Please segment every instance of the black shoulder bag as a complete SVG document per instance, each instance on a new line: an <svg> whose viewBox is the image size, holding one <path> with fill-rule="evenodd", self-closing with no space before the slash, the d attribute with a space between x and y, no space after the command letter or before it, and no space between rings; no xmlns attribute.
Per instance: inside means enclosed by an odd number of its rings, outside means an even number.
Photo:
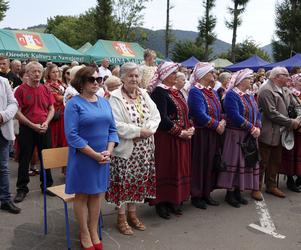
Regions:
<svg viewBox="0 0 301 250"><path fill-rule="evenodd" d="M250 134L249 133L240 145L245 159L245 166L249 168L255 168L256 165L259 161L259 154L258 150L257 143L256 139Z"/></svg>

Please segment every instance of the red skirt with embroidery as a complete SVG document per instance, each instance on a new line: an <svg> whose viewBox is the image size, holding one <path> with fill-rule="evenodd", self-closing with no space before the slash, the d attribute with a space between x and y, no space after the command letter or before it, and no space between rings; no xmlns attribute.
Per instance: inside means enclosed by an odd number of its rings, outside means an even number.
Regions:
<svg viewBox="0 0 301 250"><path fill-rule="evenodd" d="M49 125L51 130L52 142L52 147L55 148L59 147L63 147L67 146L67 143L64 130L64 105L60 106L60 112L59 119L57 120L52 120Z"/></svg>
<svg viewBox="0 0 301 250"><path fill-rule="evenodd" d="M295 138L294 143L294 148L291 150L287 150L283 147L282 154L282 163L280 167L279 172L281 174L285 174L289 176L301 176L301 134L297 132L294 135Z"/></svg>
<svg viewBox="0 0 301 250"><path fill-rule="evenodd" d="M155 205L161 202L169 202L174 204L178 204L189 199L190 193L191 165L191 140L184 140L169 133L162 131L157 131L155 135L155 159L157 183L156 199L149 202L150 205Z"/></svg>

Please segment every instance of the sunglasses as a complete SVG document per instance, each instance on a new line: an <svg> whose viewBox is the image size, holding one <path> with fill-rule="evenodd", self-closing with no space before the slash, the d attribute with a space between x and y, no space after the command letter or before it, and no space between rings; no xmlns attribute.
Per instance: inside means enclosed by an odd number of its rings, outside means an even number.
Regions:
<svg viewBox="0 0 301 250"><path fill-rule="evenodd" d="M91 83L95 83L95 80L98 84L102 83L103 78L101 77L96 77L96 78L92 76L91 77L87 77L87 81Z"/></svg>

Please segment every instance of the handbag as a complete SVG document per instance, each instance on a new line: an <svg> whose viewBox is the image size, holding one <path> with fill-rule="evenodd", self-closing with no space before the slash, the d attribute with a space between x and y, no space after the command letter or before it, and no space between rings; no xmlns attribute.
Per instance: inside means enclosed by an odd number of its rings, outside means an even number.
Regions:
<svg viewBox="0 0 301 250"><path fill-rule="evenodd" d="M296 118L299 116L301 116L301 105L299 100L292 94L290 96L290 103L287 109L289 118L295 119Z"/></svg>
<svg viewBox="0 0 301 250"><path fill-rule="evenodd" d="M213 171L218 172L222 171L226 169L226 165L225 164L222 160L222 156L221 149L219 149L215 154L213 158L213 163L212 167Z"/></svg>
<svg viewBox="0 0 301 250"><path fill-rule="evenodd" d="M241 144L239 143L241 147L245 160L245 166L251 168L255 168L256 165L259 161L259 154L258 150L257 143L256 139L250 134L248 134Z"/></svg>

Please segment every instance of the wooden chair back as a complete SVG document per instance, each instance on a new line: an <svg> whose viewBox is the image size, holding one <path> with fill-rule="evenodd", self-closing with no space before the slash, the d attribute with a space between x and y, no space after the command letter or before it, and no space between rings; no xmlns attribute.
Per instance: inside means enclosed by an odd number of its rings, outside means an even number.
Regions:
<svg viewBox="0 0 301 250"><path fill-rule="evenodd" d="M56 168L63 167L67 166L68 156L68 147L62 147L58 148L42 149L42 157L44 168L45 169L51 169Z"/></svg>

